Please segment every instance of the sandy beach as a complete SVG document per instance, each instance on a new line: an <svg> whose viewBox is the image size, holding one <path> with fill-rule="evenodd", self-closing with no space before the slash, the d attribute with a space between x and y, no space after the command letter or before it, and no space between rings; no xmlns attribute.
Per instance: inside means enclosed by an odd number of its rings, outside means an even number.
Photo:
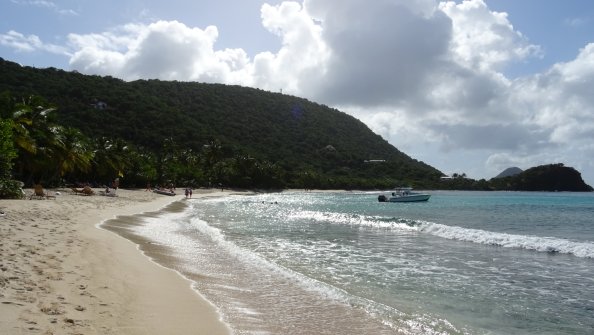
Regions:
<svg viewBox="0 0 594 335"><path fill-rule="evenodd" d="M59 189L55 199L34 200L0 200L0 210L4 212L0 219L0 333L5 334L230 334L229 328L221 321L215 308L190 287L190 282L175 272L156 264L140 252L135 244L113 233L96 227L103 221L117 216L156 211L176 200L183 200L184 195L166 196L140 190L118 190L118 197L76 195L67 189ZM212 191L194 192L194 197L204 196Z"/></svg>

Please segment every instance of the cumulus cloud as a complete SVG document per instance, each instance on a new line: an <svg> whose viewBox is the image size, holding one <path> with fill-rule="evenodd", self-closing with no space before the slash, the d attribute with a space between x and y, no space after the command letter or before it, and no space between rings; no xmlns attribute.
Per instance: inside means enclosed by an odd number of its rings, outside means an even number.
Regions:
<svg viewBox="0 0 594 335"><path fill-rule="evenodd" d="M514 84L510 93L512 103L509 108L516 107L521 110L520 114L525 122L533 124L545 129L552 129L550 141L561 144L576 144L583 140L590 141L594 136L594 97L591 93L591 88L594 84L594 43L591 43L581 50L575 60L569 62L556 64L547 72L518 80Z"/></svg>
<svg viewBox="0 0 594 335"><path fill-rule="evenodd" d="M75 51L70 60L71 67L82 72L116 76L129 80L144 78L155 78L167 80L194 80L207 82L244 83L241 73L247 71L248 60L244 51L239 49L231 49L215 51L213 46L218 36L218 29L213 26L202 29L189 27L177 21L159 21L148 25L131 24L100 34L70 34L68 38L71 46Z"/></svg>
<svg viewBox="0 0 594 335"><path fill-rule="evenodd" d="M418 99L431 75L440 65L442 56L447 52L451 31L451 22L441 11L428 12L421 3L416 7L411 2L399 1L378 1L372 5L363 1L345 1L339 6L328 7L325 1L309 0L306 4L316 8L316 16L322 23L322 37L330 51L323 78L315 78L318 83L310 94L319 100L325 101L331 104L376 106L401 103Z"/></svg>
<svg viewBox="0 0 594 335"><path fill-rule="evenodd" d="M306 9L296 2L284 2L277 6L263 5L261 12L263 25L267 30L281 38L282 48L276 53L262 53L255 56L252 75L254 79L253 86L276 91L281 88L288 93L308 95L311 89L309 85L314 83L326 71L325 67L327 63L329 49L321 37L322 27L312 19Z"/></svg>
<svg viewBox="0 0 594 335"><path fill-rule="evenodd" d="M524 59L529 56L541 56L542 52L539 46L529 44L527 40L520 32L516 31L507 18L507 14L491 11L482 0L467 0L458 4L452 1L440 3L439 8L452 19L454 32L451 44L454 58L460 64L478 70L496 70L512 61Z"/></svg>

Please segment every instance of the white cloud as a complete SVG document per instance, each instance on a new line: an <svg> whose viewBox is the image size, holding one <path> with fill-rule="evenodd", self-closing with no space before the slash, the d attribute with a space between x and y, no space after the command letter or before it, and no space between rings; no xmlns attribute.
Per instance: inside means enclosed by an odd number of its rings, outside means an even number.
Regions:
<svg viewBox="0 0 594 335"><path fill-rule="evenodd" d="M300 94L311 97L312 87L320 77L324 75L329 51L321 36L323 28L311 18L306 9L296 2L284 2L277 6L263 5L261 12L263 25L269 31L279 36L282 42L282 47L276 54L266 53L256 55L252 74L254 79L253 86L276 91L280 89L287 93Z"/></svg>
<svg viewBox="0 0 594 335"><path fill-rule="evenodd" d="M29 35L27 36L21 33L11 30L4 34L0 34L0 45L2 45L14 49L18 52L26 52L43 51L55 54L69 55L67 48L58 45L50 44L43 43L40 38L36 35Z"/></svg>
<svg viewBox="0 0 594 335"><path fill-rule="evenodd" d="M451 22L441 11L429 11L423 2L395 1L381 1L370 3L363 1L344 1L338 6L331 6L328 1L308 0L305 5L315 8L315 18L321 22L322 31L321 36L329 51L322 78L315 78L309 87L314 88L307 94L315 99L334 105L374 106L397 105L423 98L422 88L440 66L441 58L447 51L451 30Z"/></svg>
<svg viewBox="0 0 594 335"><path fill-rule="evenodd" d="M56 7L55 3L51 2L52 1L36 0L11 0L11 2L12 2L19 5L28 5L40 7L50 8L54 8Z"/></svg>
<svg viewBox="0 0 594 335"><path fill-rule="evenodd" d="M9 31L8 33L0 35L0 44L16 49L18 51L28 52L36 50L42 43L38 36L32 35L26 36L20 33L13 31Z"/></svg>
<svg viewBox="0 0 594 335"><path fill-rule="evenodd" d="M529 44L524 36L520 32L516 31L509 21L506 13L492 12L482 0L466 0L458 4L452 1L440 3L440 7L453 21L453 36L451 44L454 58L460 65L482 71L497 70L511 61L524 59L530 56L540 56L542 52L539 46Z"/></svg>
<svg viewBox="0 0 594 335"><path fill-rule="evenodd" d="M512 105L522 109L523 122L534 124L544 129L552 129L550 142L569 145L575 145L582 141L591 141L594 136L594 96L590 93L594 83L594 44L590 44L581 50L575 60L565 63L558 63L545 73L519 80L514 84L510 93L512 100Z"/></svg>
<svg viewBox="0 0 594 335"><path fill-rule="evenodd" d="M242 83L247 81L242 73L248 70L248 61L245 52L239 49L214 50L213 46L218 36L218 29L212 25L204 29L192 28L176 21L158 21L149 25L131 24L100 34L69 34L70 45L75 51L70 61L71 67L83 72L115 76L130 80L142 78L155 78L167 80L193 80L211 82Z"/></svg>
<svg viewBox="0 0 594 335"><path fill-rule="evenodd" d="M75 10L71 9L65 9L61 8L52 1L40 0L11 0L11 2L20 5L38 7L43 8L47 8L52 10L59 14L64 15L75 16L80 15Z"/></svg>

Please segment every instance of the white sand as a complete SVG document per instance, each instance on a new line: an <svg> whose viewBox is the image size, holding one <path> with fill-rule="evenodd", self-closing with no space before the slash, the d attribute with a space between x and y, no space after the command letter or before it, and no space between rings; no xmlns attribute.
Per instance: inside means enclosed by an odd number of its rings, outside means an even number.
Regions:
<svg viewBox="0 0 594 335"><path fill-rule="evenodd" d="M117 216L158 210L173 201L183 199L183 195L171 197L138 190L119 190L117 197L75 195L68 190L62 190L55 200L0 200L0 210L6 213L0 217L0 334L230 334L228 327L221 322L214 307L192 290L189 282L173 271L155 264L142 254L134 244L110 232L95 227L99 222ZM201 196L195 192L194 197Z"/></svg>

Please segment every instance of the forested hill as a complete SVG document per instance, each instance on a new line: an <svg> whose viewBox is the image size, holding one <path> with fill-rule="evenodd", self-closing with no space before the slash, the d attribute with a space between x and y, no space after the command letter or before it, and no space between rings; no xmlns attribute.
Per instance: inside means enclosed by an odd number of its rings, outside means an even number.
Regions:
<svg viewBox="0 0 594 335"><path fill-rule="evenodd" d="M398 150L358 120L340 111L296 97L244 87L213 84L151 80L128 82L110 77L92 76L50 68L42 69L22 66L0 59L0 93L17 99L37 94L57 107L57 119L60 124L78 129L89 138L105 137L122 139L138 148L161 156L172 146L204 155L204 149L215 144L221 147L220 160L241 157L274 165L280 169L281 187L299 187L298 176L311 176L310 186L319 188L332 187L350 188L391 187L400 184L410 184L417 187L430 186L439 180L441 172L422 162L413 159ZM159 179L174 177L160 175Z"/></svg>
<svg viewBox="0 0 594 335"><path fill-rule="evenodd" d="M551 164L534 167L520 173L510 176L499 178L493 178L490 183L494 189L503 190L543 191L562 191L585 192L592 192L594 189L589 185L585 183L578 171L571 167L567 167L560 163L555 164Z"/></svg>

